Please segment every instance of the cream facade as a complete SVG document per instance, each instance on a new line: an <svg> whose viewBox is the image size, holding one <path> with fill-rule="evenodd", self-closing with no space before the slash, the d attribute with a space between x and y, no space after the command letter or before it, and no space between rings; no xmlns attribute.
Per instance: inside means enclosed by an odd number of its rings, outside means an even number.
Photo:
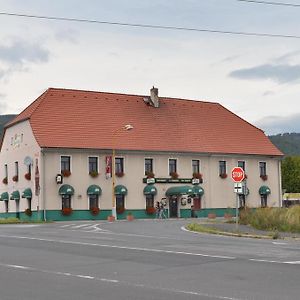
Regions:
<svg viewBox="0 0 300 300"><path fill-rule="evenodd" d="M29 120L25 120L6 129L0 156L2 178L7 177L7 184L2 182L0 194L8 193L10 199L14 191L19 191L20 199L4 200L0 202L0 212L2 216L17 216L21 218L33 218L51 220L84 219L106 219L111 213L113 204L112 177L106 178L106 158L112 156L112 150L94 149L41 148L38 144L32 131ZM125 186L128 192L124 195L125 203L125 212L118 214L118 218L125 218L129 211L137 218L152 218L156 215L146 214L146 197L144 193L145 185L145 159L152 159L155 178L169 179L169 159L175 159L177 163L177 172L180 179L192 179L193 170L192 165L192 160L199 160L203 182L199 185L204 191L204 195L199 195L201 208L195 212L199 217L206 216L208 212L215 212L221 216L227 210L234 209L236 205L236 196L233 182L230 177L231 170L238 165L239 161L245 163L245 172L248 178L243 182L246 186L245 193L246 205L252 207L261 207L262 193L266 196L267 206L281 206L281 190L280 157L249 155L243 155L163 152L125 151L116 151L116 158L123 158L124 166L124 176L116 178L115 186ZM157 191L153 196L155 203L166 197L166 212L170 214L171 198L177 202L177 213L172 217L190 217L194 198L186 194L168 196L169 189L176 186L193 186L191 182L185 183L157 183L153 184ZM94 185L99 186L102 192L99 196L99 213L95 215L90 213L90 197L87 193L88 188ZM69 216L62 215L62 199L63 195L59 192L62 186L71 186L73 190L70 194L72 212ZM71 175L63 178L63 183L57 183L56 176L61 173L61 157L70 157L70 169ZM97 157L99 176L92 178L89 173L89 157ZM227 178L219 177L219 161L225 161ZM260 163L265 163L267 177L265 181L260 177ZM24 214L30 199L32 216ZM26 189L30 189L32 193L32 199L27 195L22 195ZM26 180L25 175L30 169L32 178ZM11 179L16 175L18 175L18 182ZM261 192L262 187L268 188L267 192ZM180 201L187 198L191 201Z"/></svg>

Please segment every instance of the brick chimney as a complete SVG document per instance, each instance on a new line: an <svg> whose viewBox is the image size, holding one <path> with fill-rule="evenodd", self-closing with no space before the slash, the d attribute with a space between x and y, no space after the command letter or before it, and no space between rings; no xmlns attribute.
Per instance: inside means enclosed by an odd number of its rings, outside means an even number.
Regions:
<svg viewBox="0 0 300 300"><path fill-rule="evenodd" d="M149 99L152 106L156 107L157 109L159 106L159 101L158 92L158 88L156 88L153 86L150 91L150 99Z"/></svg>

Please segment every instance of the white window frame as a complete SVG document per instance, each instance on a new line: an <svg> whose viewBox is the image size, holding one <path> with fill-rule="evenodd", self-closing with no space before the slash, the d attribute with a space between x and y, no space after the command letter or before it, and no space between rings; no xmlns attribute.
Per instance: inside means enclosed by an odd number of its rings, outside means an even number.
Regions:
<svg viewBox="0 0 300 300"><path fill-rule="evenodd" d="M89 155L87 159L87 172L89 175L89 158L92 157L97 157L97 168L99 174L100 172L100 168L99 170L100 164L100 157L96 155Z"/></svg>
<svg viewBox="0 0 300 300"><path fill-rule="evenodd" d="M169 157L168 160L168 176L170 176L170 170L169 165L170 167L169 162L171 160L176 160L176 173L178 173L179 166L178 163L178 158L173 157Z"/></svg>
<svg viewBox="0 0 300 300"><path fill-rule="evenodd" d="M60 157L59 163L59 167L60 173L62 172L61 167L61 159L63 156L67 156L70 157L70 171L72 174L72 162L73 158L72 160L72 155L65 154L61 154Z"/></svg>
<svg viewBox="0 0 300 300"><path fill-rule="evenodd" d="M146 171L145 168L145 160L147 159L151 159L152 161L152 168L153 170L152 171L155 175L154 164L155 166L154 162L154 158L152 157L144 157L144 176Z"/></svg>

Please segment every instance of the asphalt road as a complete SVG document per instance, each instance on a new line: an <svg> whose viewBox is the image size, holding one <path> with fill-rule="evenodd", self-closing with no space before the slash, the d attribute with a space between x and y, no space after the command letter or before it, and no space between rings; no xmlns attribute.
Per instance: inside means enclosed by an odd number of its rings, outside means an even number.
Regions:
<svg viewBox="0 0 300 300"><path fill-rule="evenodd" d="M300 273L300 241L261 240L190 233L181 229L189 220L136 220L132 222L120 221L114 223L102 222L67 222L37 225L0 225L0 300L43 300L54 299L63 300L67 299L78 300L86 299L125 300L169 299L173 300L192 299L210 300L215 299L243 299L271 300L300 299L299 277Z"/></svg>

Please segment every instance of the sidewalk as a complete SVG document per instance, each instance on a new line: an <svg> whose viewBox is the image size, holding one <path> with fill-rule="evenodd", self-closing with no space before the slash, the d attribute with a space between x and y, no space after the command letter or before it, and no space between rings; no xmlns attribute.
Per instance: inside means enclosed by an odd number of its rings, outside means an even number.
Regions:
<svg viewBox="0 0 300 300"><path fill-rule="evenodd" d="M236 228L236 224L234 223L226 223L227 220L220 218L216 219L213 221L204 218L202 219L198 218L200 219L197 219L197 223L209 228L213 228L219 230L220 232L229 233L233 235L243 236L247 237L268 238L272 238L273 234L274 236L274 231L269 231L259 230L252 227L248 225L238 225L238 229ZM293 238L300 239L300 233L278 232L279 234L279 239L282 238Z"/></svg>

